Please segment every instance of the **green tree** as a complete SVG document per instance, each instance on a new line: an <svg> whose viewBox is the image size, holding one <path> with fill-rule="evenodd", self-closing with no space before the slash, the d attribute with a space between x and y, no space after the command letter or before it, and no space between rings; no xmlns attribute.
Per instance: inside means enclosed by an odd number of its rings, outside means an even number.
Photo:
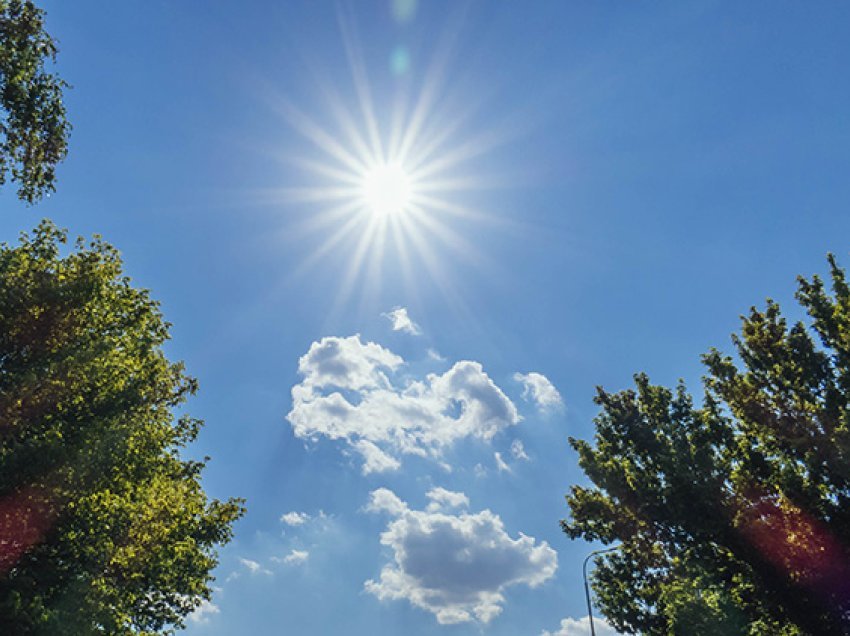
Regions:
<svg viewBox="0 0 850 636"><path fill-rule="evenodd" d="M18 184L18 197L32 204L44 195L55 190L55 167L65 157L70 128L62 98L66 83L45 69L45 63L54 61L57 50L54 40L44 31L44 13L28 0L0 0L0 184L4 184L8 176Z"/></svg>
<svg viewBox="0 0 850 636"><path fill-rule="evenodd" d="M243 512L240 500L209 501L198 480L204 463L183 459L179 451L195 438L203 422L186 416L175 417L175 408L196 390L196 382L185 374L182 364L169 362L161 348L168 335L168 326L147 291L134 288L123 274L119 253L97 237L88 244L79 239L75 250L64 249L66 234L45 221L31 235L23 234L19 246L0 245L0 633L60 635L169 633L210 594L211 571L217 562L215 548L232 537L231 525Z"/></svg>
<svg viewBox="0 0 850 636"><path fill-rule="evenodd" d="M598 389L595 445L571 438L581 466L596 487L573 486L568 499L572 517L561 524L569 537L622 544L622 548L598 560L593 583L601 609L615 627L627 633L700 635L741 634L818 636L850 633L850 285L831 255L831 293L820 278L799 279L798 300L811 319L789 325L774 301L744 317L741 334L732 337L738 353L735 359L712 349L705 357L704 400L697 408L681 383L675 390L652 385L644 374L636 376L636 389L611 394Z"/></svg>

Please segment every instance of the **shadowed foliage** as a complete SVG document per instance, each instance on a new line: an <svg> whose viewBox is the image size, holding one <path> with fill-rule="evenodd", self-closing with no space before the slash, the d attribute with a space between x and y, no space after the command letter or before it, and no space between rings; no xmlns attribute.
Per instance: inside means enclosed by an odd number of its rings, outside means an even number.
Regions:
<svg viewBox="0 0 850 636"><path fill-rule="evenodd" d="M215 547L231 539L231 525L243 512L240 501L209 501L198 480L204 463L183 459L179 451L195 438L203 422L186 416L177 418L173 410L196 390L196 382L185 374L182 365L168 361L160 348L168 336L168 325L146 291L130 286L117 251L98 238L63 255L66 234L45 221L30 235L24 234L18 246L0 245L0 634L167 634L210 594L211 570L216 564Z"/></svg>
<svg viewBox="0 0 850 636"><path fill-rule="evenodd" d="M706 367L704 404L697 409L682 384L674 390L652 385L644 374L636 376L636 388L612 394L599 389L595 444L571 438L580 463L595 487L574 486L568 498L572 517L561 524L569 537L622 544L622 548L598 560L593 584L602 610L616 628L626 633L708 635L834 635L850 633L850 291L843 272L831 256L831 294L820 278L799 279L798 300L811 317L809 323L788 324L774 301L744 317L741 334L732 337L738 353L735 359L713 350L703 357Z"/></svg>

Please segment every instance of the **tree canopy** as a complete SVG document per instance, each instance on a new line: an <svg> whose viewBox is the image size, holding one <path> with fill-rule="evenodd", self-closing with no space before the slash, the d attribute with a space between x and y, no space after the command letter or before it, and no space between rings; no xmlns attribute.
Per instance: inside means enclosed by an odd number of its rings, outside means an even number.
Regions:
<svg viewBox="0 0 850 636"><path fill-rule="evenodd" d="M580 463L595 487L574 486L568 498L572 517L561 524L569 536L623 545L597 562L593 585L602 611L616 628L626 633L669 634L833 635L850 633L850 290L844 272L830 255L831 292L820 278L800 279L797 298L811 320L789 324L773 300L744 316L741 333L732 337L738 353L734 358L714 350L705 355L704 400L698 408L682 383L673 390L652 384L644 374L635 376L636 388L612 394L598 389L595 444L571 438Z"/></svg>
<svg viewBox="0 0 850 636"><path fill-rule="evenodd" d="M67 235L45 220L31 235L23 234L19 246L0 245L0 634L160 634L181 626L184 618L210 594L211 570L216 564L215 547L231 539L231 525L243 512L240 500L208 500L199 480L204 463L183 458L180 451L196 437L203 422L185 415L177 418L175 408L197 389L195 380L186 375L182 364L169 362L162 350L169 328L147 291L134 288L123 272L119 252L97 237L87 244L79 239L74 250L63 248Z"/></svg>
<svg viewBox="0 0 850 636"><path fill-rule="evenodd" d="M57 51L56 43L44 29L44 13L29 0L0 0L0 184L4 184L9 176L18 184L18 196L31 204L55 189L55 166L65 158L70 128L62 98L67 84L56 75L47 71L44 64L54 61Z"/></svg>

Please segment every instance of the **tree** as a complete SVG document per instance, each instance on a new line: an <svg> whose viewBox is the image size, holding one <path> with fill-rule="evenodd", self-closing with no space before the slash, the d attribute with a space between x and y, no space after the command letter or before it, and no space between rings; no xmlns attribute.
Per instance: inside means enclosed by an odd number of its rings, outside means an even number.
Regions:
<svg viewBox="0 0 850 636"><path fill-rule="evenodd" d="M181 450L196 437L203 422L185 415L176 418L174 409L196 390L196 381L185 374L182 364L170 362L161 351L169 328L147 291L134 288L123 274L119 252L97 237L62 256L67 235L45 220L31 235L23 234L19 246L0 245L0 633L58 635L171 633L210 593L216 546L231 540L231 524L244 512L240 500L209 501L198 480L204 463L181 458Z"/></svg>
<svg viewBox="0 0 850 636"><path fill-rule="evenodd" d="M62 99L63 90L68 85L55 75L45 70L45 63L54 61L57 50L54 40L44 31L44 13L28 0L0 0L0 184L5 184L8 175L19 184L18 196L29 203L34 203L44 195L55 190L55 167L65 157L70 129Z"/></svg>
<svg viewBox="0 0 850 636"><path fill-rule="evenodd" d="M811 320L789 325L773 300L743 318L742 334L733 336L737 359L713 350L703 357L707 369L703 405L697 408L681 383L675 390L652 385L644 374L635 376L636 388L612 394L598 389L595 445L576 439L569 440L594 487L574 486L567 498L572 517L561 524L570 537L622 544L622 548L599 560L593 583L602 611L616 628L627 633L664 634L740 634L825 635L850 633L850 290L844 274L830 255L831 293L820 278L800 279L797 298Z"/></svg>

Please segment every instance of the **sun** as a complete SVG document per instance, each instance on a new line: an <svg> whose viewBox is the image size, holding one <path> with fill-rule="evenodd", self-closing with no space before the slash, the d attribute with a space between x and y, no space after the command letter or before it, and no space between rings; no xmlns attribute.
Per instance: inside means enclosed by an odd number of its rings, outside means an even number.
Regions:
<svg viewBox="0 0 850 636"><path fill-rule="evenodd" d="M291 276L300 276L315 267L333 262L330 257L339 254L343 264L333 307L342 309L355 293L363 299L375 297L387 281L398 282L412 294L428 281L460 308L464 297L455 289L455 275L449 268L456 260L482 268L494 265L484 252L480 235L469 233L473 224L481 228L498 220L488 208L489 190L505 187L509 177L484 174L472 162L512 138L510 128L477 127L474 116L483 103L476 95L466 95L463 83L449 83L457 25L450 25L437 44L431 61L418 70L404 69L406 81L389 85L382 81L374 91L352 18L343 12L339 19L354 92L338 87L338 78L314 75L319 99L308 109L299 107L277 89L270 93L271 105L308 144L302 148L273 151L294 173L299 182L261 191L262 200L295 206L304 219L299 224L283 226L299 238L314 233L320 236Z"/></svg>
<svg viewBox="0 0 850 636"><path fill-rule="evenodd" d="M402 214L408 211L412 202L413 186L410 176L400 163L392 162L374 166L364 172L360 186L360 194L365 207L375 216L381 218Z"/></svg>

